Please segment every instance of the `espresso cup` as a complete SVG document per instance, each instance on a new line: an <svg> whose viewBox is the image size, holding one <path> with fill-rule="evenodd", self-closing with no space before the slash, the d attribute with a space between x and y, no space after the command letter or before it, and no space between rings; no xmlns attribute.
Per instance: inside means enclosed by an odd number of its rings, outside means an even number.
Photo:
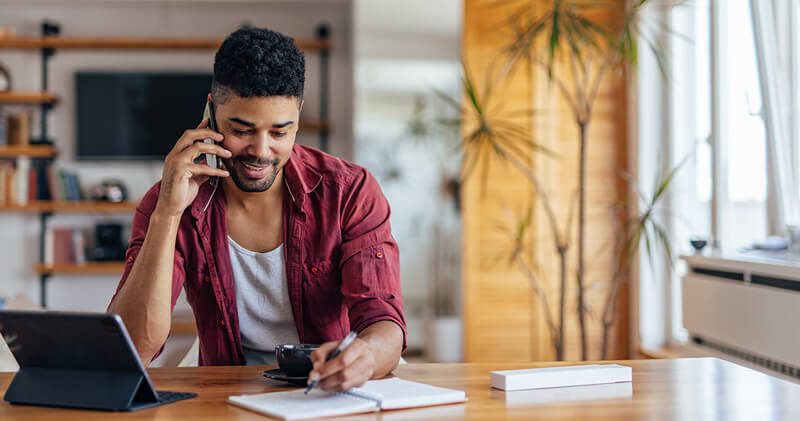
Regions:
<svg viewBox="0 0 800 421"><path fill-rule="evenodd" d="M320 346L316 344L283 344L275 346L276 359L279 367L287 376L294 377L307 377L313 366L309 355Z"/></svg>

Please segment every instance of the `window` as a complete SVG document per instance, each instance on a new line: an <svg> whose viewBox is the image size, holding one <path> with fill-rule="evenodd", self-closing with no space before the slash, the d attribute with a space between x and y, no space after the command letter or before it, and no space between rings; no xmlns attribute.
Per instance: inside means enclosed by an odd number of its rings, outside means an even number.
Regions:
<svg viewBox="0 0 800 421"><path fill-rule="evenodd" d="M771 234L783 234L786 225L800 223L800 148L797 141L800 132L800 0L782 1L752 0L692 0L660 16L678 35L665 36L670 72L665 90L668 121L666 142L670 143L663 163L671 168L687 156L687 162L672 184L668 218L674 248L680 252L687 252L689 236L703 236L715 240L723 250L732 251L753 246ZM680 278L683 273L676 273L664 284L664 340L686 339L682 328ZM640 99L640 113L653 115L654 110L646 110L652 103L643 104ZM644 83L652 85L662 81L650 75ZM650 274L643 270L641 284L647 284Z"/></svg>

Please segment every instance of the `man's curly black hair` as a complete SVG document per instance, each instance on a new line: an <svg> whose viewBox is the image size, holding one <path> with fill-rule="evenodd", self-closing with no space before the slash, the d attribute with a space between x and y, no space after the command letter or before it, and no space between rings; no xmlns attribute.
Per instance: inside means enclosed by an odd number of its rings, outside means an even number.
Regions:
<svg viewBox="0 0 800 421"><path fill-rule="evenodd" d="M231 93L241 97L256 97L283 96L296 97L299 104L303 97L305 77L305 61L303 53L296 47L292 38L271 30L262 28L246 27L231 33L224 41L215 55L214 72L211 91L214 102L223 104Z"/></svg>

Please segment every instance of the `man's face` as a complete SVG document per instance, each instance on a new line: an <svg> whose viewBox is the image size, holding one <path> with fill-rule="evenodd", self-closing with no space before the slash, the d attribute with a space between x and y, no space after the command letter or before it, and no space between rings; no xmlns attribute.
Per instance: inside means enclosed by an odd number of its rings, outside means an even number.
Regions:
<svg viewBox="0 0 800 421"><path fill-rule="evenodd" d="M276 177L289 159L299 125L299 98L278 96L244 98L231 94L224 103L214 105L218 130L224 135L223 147L231 151L233 157L221 160L237 187L246 192L262 192L268 190L274 182Z"/></svg>

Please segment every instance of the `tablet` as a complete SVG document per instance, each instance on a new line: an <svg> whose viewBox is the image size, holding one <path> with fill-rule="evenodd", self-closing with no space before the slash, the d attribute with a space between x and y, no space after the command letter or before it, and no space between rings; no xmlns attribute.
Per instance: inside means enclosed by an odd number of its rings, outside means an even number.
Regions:
<svg viewBox="0 0 800 421"><path fill-rule="evenodd" d="M0 331L20 366L3 399L14 404L39 405L117 411L132 411L195 397L195 393L156 391L120 318L117 314L99 313L0 311Z"/></svg>

